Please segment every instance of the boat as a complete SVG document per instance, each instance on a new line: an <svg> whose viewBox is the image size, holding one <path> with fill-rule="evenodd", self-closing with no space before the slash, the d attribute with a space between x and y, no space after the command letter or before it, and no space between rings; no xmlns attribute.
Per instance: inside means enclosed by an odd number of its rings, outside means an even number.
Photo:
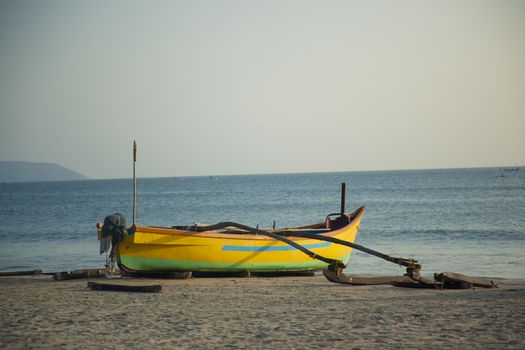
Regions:
<svg viewBox="0 0 525 350"><path fill-rule="evenodd" d="M348 263L352 247L330 242L339 240L351 243L355 242L361 220L365 210L364 206L348 214L331 214L324 222L300 227L262 230L249 228L233 223L222 224L220 229L207 229L208 226L197 225L166 227L158 227L134 225L125 229L117 240L115 252L116 261L120 270L130 275L138 275L147 273L192 272L264 272L268 273L313 271L326 269L331 263L336 261L343 265ZM283 240L283 238L311 252L316 256L310 256L300 249ZM98 224L99 240L103 237L104 224ZM110 223L114 215L105 220L105 225L118 226Z"/></svg>
<svg viewBox="0 0 525 350"><path fill-rule="evenodd" d="M127 275L182 273L186 276L194 272L207 273L258 272L262 273L301 272L321 270L328 268L339 271L348 263L352 248L360 249L359 245L354 244L365 209L364 205L350 213L345 213L345 183L341 189L341 208L339 212L327 215L325 220L317 224L288 228L259 229L232 222L225 222L213 225L200 225L161 227L135 225L136 187L135 167L136 157L136 142L133 146L133 206L132 225L128 227L123 215L116 213L106 217L103 224L97 223L101 254L110 251L106 263L108 273L116 272L116 266Z"/></svg>

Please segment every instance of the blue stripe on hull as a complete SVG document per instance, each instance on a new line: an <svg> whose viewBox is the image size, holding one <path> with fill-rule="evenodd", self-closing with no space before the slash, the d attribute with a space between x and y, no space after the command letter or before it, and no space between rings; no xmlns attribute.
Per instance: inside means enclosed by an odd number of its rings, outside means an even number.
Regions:
<svg viewBox="0 0 525 350"><path fill-rule="evenodd" d="M224 245L222 249L224 251L230 251L253 252L258 252L277 251L281 251L298 250L291 246L240 246ZM324 248L330 246L332 242L322 242L324 243L308 244L302 246L307 249Z"/></svg>

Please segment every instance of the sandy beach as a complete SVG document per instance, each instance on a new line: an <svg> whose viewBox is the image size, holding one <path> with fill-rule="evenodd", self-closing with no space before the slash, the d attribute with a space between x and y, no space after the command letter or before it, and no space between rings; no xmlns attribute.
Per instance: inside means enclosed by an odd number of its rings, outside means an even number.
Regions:
<svg viewBox="0 0 525 350"><path fill-rule="evenodd" d="M496 289L448 290L407 289L388 286L350 286L330 283L322 276L307 277L251 278L195 278L184 280L139 279L119 280L119 283L148 284L162 284L163 291L155 294L143 293L94 291L87 288L87 280L54 281L48 276L0 278L0 347L9 349L32 348L152 348L198 349L219 348L239 349L246 348L268 349L313 348L351 349L364 348L525 348L525 280L499 280L500 287Z"/></svg>

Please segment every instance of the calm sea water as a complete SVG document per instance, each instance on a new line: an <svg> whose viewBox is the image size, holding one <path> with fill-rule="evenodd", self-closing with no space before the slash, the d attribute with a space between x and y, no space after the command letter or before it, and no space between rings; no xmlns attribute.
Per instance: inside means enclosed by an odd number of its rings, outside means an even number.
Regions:
<svg viewBox="0 0 525 350"><path fill-rule="evenodd" d="M143 225L170 226L175 224L214 223L221 221L234 221L254 226L270 227L275 219L277 226L289 226L313 223L324 220L325 215L339 210L340 182L347 182L347 212L363 205L367 206L357 243L394 256L411 257L422 263L424 273L451 271L476 275L515 278L525 278L525 169L506 172L504 177L499 177L498 169L460 169L267 175L137 179L137 222ZM0 184L0 271L39 268L45 271L57 271L104 266L105 256L99 256L95 224L114 212L121 212L131 221L132 183L130 179L63 182L18 183ZM352 273L373 274L402 274L403 268L354 250L347 270Z"/></svg>

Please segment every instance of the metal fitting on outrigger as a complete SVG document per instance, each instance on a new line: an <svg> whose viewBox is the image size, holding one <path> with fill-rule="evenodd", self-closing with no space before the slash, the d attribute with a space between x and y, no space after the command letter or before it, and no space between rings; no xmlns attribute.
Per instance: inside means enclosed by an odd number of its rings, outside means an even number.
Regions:
<svg viewBox="0 0 525 350"><path fill-rule="evenodd" d="M336 260L329 264L327 269L336 273L336 276L340 277L339 276L339 275L346 266L343 262L339 260Z"/></svg>
<svg viewBox="0 0 525 350"><path fill-rule="evenodd" d="M407 276L413 279L419 279L421 276L421 265L417 263L417 260L411 259L408 260L404 259L403 260L407 261L406 268L406 276Z"/></svg>

